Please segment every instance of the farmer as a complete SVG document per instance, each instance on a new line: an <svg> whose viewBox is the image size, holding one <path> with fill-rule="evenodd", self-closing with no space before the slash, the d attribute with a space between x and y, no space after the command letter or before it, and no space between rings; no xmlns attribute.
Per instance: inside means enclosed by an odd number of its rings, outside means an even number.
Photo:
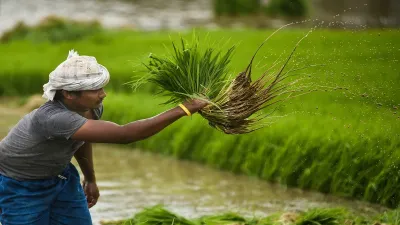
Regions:
<svg viewBox="0 0 400 225"><path fill-rule="evenodd" d="M207 104L201 100L191 100L151 118L137 121L124 125L120 125L107 121L100 120L103 112L102 100L107 96L103 89L109 80L109 73L105 67L97 63L96 58L89 56L80 56L72 50L69 54L67 60L63 62L50 74L48 83L44 85L44 93L43 97L50 100L23 117L18 123L0 143L0 220L3 225L23 224L36 225L58 224L85 225L92 224L89 208L95 205L99 197L99 191L96 181L92 157L92 143L129 143L145 139L159 132L172 123L182 117L196 112ZM81 186L79 175L75 167L70 163L72 156L76 158L84 177Z"/></svg>

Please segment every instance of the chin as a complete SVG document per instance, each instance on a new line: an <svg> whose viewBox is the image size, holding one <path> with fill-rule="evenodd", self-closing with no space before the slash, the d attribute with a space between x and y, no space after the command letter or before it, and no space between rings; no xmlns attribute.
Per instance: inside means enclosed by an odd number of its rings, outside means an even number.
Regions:
<svg viewBox="0 0 400 225"><path fill-rule="evenodd" d="M101 106L102 102L101 102L97 104L96 104L94 108L99 108Z"/></svg>

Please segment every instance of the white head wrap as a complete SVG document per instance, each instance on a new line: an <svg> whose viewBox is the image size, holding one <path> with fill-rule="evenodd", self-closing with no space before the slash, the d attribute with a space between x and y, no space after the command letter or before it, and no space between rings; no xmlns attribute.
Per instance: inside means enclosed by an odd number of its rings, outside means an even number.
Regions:
<svg viewBox="0 0 400 225"><path fill-rule="evenodd" d="M77 91L88 90L94 90L102 88L109 82L110 76L108 70L103 66L97 63L96 58L91 56L79 56L78 53L73 50L70 50L67 59L58 66L55 70L50 73L49 78L49 82L44 85L43 88L44 92L43 97L50 100L53 100L56 92L56 90Z"/></svg>

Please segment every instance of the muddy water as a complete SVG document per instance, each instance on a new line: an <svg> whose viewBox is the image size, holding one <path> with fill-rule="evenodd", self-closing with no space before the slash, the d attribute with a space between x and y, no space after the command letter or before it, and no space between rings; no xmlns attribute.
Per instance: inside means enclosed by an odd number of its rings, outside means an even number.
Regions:
<svg viewBox="0 0 400 225"><path fill-rule="evenodd" d="M159 204L163 204L172 211L189 218L207 214L212 214L229 211L233 211L250 216L264 216L276 211L289 211L304 210L314 207L346 207L360 214L373 215L385 209L378 206L358 201L348 200L312 192L308 192L296 189L287 188L244 176L237 176L227 172L223 172L190 162L180 161L170 158L125 148L118 145L110 145L96 144L94 148L95 167L98 184L100 188L101 196L97 205L90 210L95 224L99 224L100 220L111 220L127 218L143 208ZM0 106L0 137L4 136L23 114L23 112Z"/></svg>

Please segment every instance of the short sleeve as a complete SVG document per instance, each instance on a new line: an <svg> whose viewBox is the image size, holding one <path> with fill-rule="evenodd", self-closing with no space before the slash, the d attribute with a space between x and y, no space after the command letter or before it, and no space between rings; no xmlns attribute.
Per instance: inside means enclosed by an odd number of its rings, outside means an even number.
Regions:
<svg viewBox="0 0 400 225"><path fill-rule="evenodd" d="M55 114L51 116L50 117L45 123L45 131L47 138L52 139L70 139L73 134L81 127L86 123L88 119L74 112L68 111L64 111Z"/></svg>

